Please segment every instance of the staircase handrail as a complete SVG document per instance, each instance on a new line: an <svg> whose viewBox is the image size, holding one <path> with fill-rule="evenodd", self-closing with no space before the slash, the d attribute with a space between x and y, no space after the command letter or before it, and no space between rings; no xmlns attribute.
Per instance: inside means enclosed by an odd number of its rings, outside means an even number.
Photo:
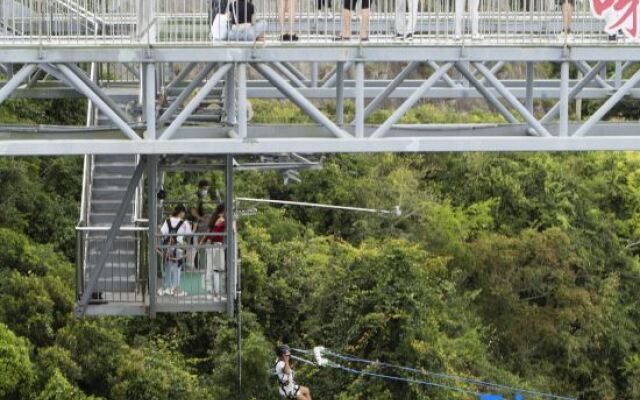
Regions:
<svg viewBox="0 0 640 400"><path fill-rule="evenodd" d="M104 26L106 24L104 20L96 14L88 10L76 2L72 0L54 0L55 3L59 4L68 10L72 12L77 14L93 25L96 32L100 26Z"/></svg>

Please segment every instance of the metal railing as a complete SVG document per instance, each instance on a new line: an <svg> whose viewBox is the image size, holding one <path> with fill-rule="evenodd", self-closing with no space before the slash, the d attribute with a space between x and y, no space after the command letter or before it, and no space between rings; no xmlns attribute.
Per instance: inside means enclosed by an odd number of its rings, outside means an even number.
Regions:
<svg viewBox="0 0 640 400"><path fill-rule="evenodd" d="M191 307L226 303L227 295L226 254L226 244L201 240L207 237L214 236L224 237L224 233L218 234L205 233L195 234L184 237L184 242L177 244L169 244L167 239L178 235L158 236L157 252L158 256L158 269L156 303L162 310L162 306L175 306L187 310Z"/></svg>
<svg viewBox="0 0 640 400"><path fill-rule="evenodd" d="M105 45L174 44L237 46L237 42L213 41L210 30L214 9L226 9L226 0L179 0L160 0L148 1L121 0L106 2L99 0L2 0L0 8L0 45L17 44L48 44L55 45L96 43ZM468 12L456 14L456 7L467 10L467 3L475 4L475 0L371 0L369 27L365 33L372 43L409 43L396 37L403 20L410 26L416 23L410 43L422 43L445 44L463 42L486 44L544 44L570 41L575 44L611 43L604 29L607 22L593 17L588 0L577 0L571 18L571 35L562 35L562 0L486 0L478 2L477 31L473 28L476 24ZM288 32L289 15L282 26L279 6L288 2L294 5L293 30L302 43L333 43L334 38L342 35L343 0L253 0L256 12L256 20L264 23L266 28L265 41L270 44L280 42L282 34ZM351 14L350 33L357 38L362 21L360 8L363 0L358 0L358 9ZM408 7L395 8L398 1L406 3ZM456 32L456 22L461 23L462 31ZM617 44L630 42L618 39Z"/></svg>
<svg viewBox="0 0 640 400"><path fill-rule="evenodd" d="M145 248L144 244L147 234L147 228L129 227L122 227L120 234L116 238L96 285L92 290L92 296L89 304L123 303L130 304L145 304L147 300L148 286L148 273L142 256ZM92 227L78 226L76 229L78 254L76 284L78 299L82 296L85 290L90 290L87 286L93 275L97 273L98 263L105 241L109 227Z"/></svg>

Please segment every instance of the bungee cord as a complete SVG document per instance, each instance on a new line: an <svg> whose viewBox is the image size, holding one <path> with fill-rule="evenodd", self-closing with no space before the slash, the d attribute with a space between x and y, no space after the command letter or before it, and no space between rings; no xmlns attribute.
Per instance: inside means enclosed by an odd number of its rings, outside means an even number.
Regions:
<svg viewBox="0 0 640 400"><path fill-rule="evenodd" d="M480 397L481 393L470 390L429 381L384 374L361 370L344 366L328 359L324 356L330 356L344 361L351 362L362 363L376 367L381 367L400 370L408 372L466 383L489 388L499 389L519 394L525 393L536 397L559 400L577 400L574 398L562 396L526 389L522 389L511 386L447 374L428 371L376 361L369 360L348 355L341 354L322 347L317 347L311 350L292 348L292 351L301 354L314 356L315 362L302 357L293 356L291 357L305 364L320 367L326 366L346 372L357 375L427 386L454 391Z"/></svg>
<svg viewBox="0 0 640 400"><path fill-rule="evenodd" d="M454 380L462 382L474 384L489 388L496 388L521 393L526 393L545 398L549 398L559 400L575 400L574 398L561 396L549 393L519 388L512 386L485 381L453 375L422 370L409 367L395 365L383 362L369 360L333 352L331 350L325 349L323 353L347 361L362 363L410 372L430 376Z"/></svg>
<svg viewBox="0 0 640 400"><path fill-rule="evenodd" d="M327 366L347 372L352 374L402 382L434 387L469 394L478 397L480 393L465 389L438 383L414 379L395 376L380 374L347 367L330 361ZM316 362L311 361L301 357L291 355L292 359L302 362L302 363L316 367L320 367L320 365ZM299 353L308 355L313 354L313 352L306 350L292 348L291 350Z"/></svg>

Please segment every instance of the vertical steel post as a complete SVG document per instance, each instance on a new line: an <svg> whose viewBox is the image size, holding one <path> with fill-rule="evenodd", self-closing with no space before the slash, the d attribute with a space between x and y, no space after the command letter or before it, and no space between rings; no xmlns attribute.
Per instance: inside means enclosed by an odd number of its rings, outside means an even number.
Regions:
<svg viewBox="0 0 640 400"><path fill-rule="evenodd" d="M527 62L526 65L526 109L531 113L533 113L534 99L534 95L533 91L534 85L534 62Z"/></svg>
<svg viewBox="0 0 640 400"><path fill-rule="evenodd" d="M312 62L311 67L311 87L315 88L318 87L318 81L319 67L318 62Z"/></svg>
<svg viewBox="0 0 640 400"><path fill-rule="evenodd" d="M617 61L615 64L615 73L614 86L617 90L618 87L619 89L622 84L622 70L623 70L621 61Z"/></svg>
<svg viewBox="0 0 640 400"><path fill-rule="evenodd" d="M234 315L234 303L236 295L236 266L235 243L235 228L234 205L233 203L234 199L233 193L234 189L233 172L233 155L226 155L225 172L225 210L226 232L227 243L226 244L226 265L227 303L226 312L231 319Z"/></svg>
<svg viewBox="0 0 640 400"><path fill-rule="evenodd" d="M227 118L226 122L230 125L235 125L236 121L235 110L235 68L233 67L229 69L226 75L225 90L225 101Z"/></svg>
<svg viewBox="0 0 640 400"><path fill-rule="evenodd" d="M148 191L147 195L148 223L148 277L149 299L149 316L154 319L156 315L157 285L158 274L157 267L158 267L156 249L156 230L158 225L157 220L158 213L157 190L158 177L157 173L158 169L158 155L148 155L147 169Z"/></svg>
<svg viewBox="0 0 640 400"><path fill-rule="evenodd" d="M356 63L356 80L355 103L355 137L360 138L364 138L364 123L365 117L364 110L365 112L364 95L364 78L365 74L364 69L364 62L360 61Z"/></svg>
<svg viewBox="0 0 640 400"><path fill-rule="evenodd" d="M560 94L560 107L559 132L559 136L564 137L568 137L569 125L569 65L568 61L563 61L561 65Z"/></svg>
<svg viewBox="0 0 640 400"><path fill-rule="evenodd" d="M239 63L238 68L238 133L241 138L247 138L247 101L248 103L247 94L246 63Z"/></svg>
<svg viewBox="0 0 640 400"><path fill-rule="evenodd" d="M144 111L147 129L145 136L146 140L156 140L156 68L154 63L148 63L144 65L144 71L143 73L145 82L144 105Z"/></svg>
<svg viewBox="0 0 640 400"><path fill-rule="evenodd" d="M338 62L336 69L336 123L341 127L344 123L344 77L345 68L344 62Z"/></svg>

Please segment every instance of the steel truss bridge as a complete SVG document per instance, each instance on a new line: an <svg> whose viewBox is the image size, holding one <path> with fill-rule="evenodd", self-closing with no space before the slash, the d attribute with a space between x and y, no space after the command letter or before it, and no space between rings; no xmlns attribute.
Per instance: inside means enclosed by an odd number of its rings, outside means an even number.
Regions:
<svg viewBox="0 0 640 400"><path fill-rule="evenodd" d="M157 194L164 174L176 171L218 169L225 172L227 222L235 219L233 188L234 171L268 169L291 171L321 167L312 154L375 152L640 150L640 124L636 121L604 121L610 110L624 99L636 100L640 95L640 46L623 39L612 41L602 30L605 22L593 19L584 4L576 9L573 37L558 36L561 25L558 13L527 3L509 2L510 12L482 4L479 17L481 38L474 38L467 28L462 38L453 37L452 7L445 0L438 11L422 3L414 40L395 40L388 2L378 2L372 13L370 41L333 42L329 39L336 33L337 7L320 32L317 11L302 11L295 21L302 40L295 43L279 43L276 12L262 3L258 16L273 26L264 43L212 42L207 38L208 10L205 1L116 2L55 0L38 2L42 9L29 8L30 1L0 0L0 74L4 77L0 87L0 104L10 98L85 98L88 104L86 126L16 125L0 124L0 154L8 156L85 155L82 210L78 227L78 315L154 315L158 312L225 311L232 315L240 293L234 224L228 223L223 245L194 246L198 261L182 274L190 283L183 298L161 292L167 271L161 256L163 244L158 228L164 218ZM480 101L504 119L501 123L441 124L400 124L403 115L424 100ZM256 124L251 121L251 99L289 99L313 124ZM597 110L585 118L569 110L572 103L584 100L600 100ZM374 125L366 121L376 110L391 105L394 111ZM559 73L541 78L540 68L555 64ZM190 4L185 9L173 10L180 4ZM356 33L358 21L354 19L352 29Z"/></svg>

